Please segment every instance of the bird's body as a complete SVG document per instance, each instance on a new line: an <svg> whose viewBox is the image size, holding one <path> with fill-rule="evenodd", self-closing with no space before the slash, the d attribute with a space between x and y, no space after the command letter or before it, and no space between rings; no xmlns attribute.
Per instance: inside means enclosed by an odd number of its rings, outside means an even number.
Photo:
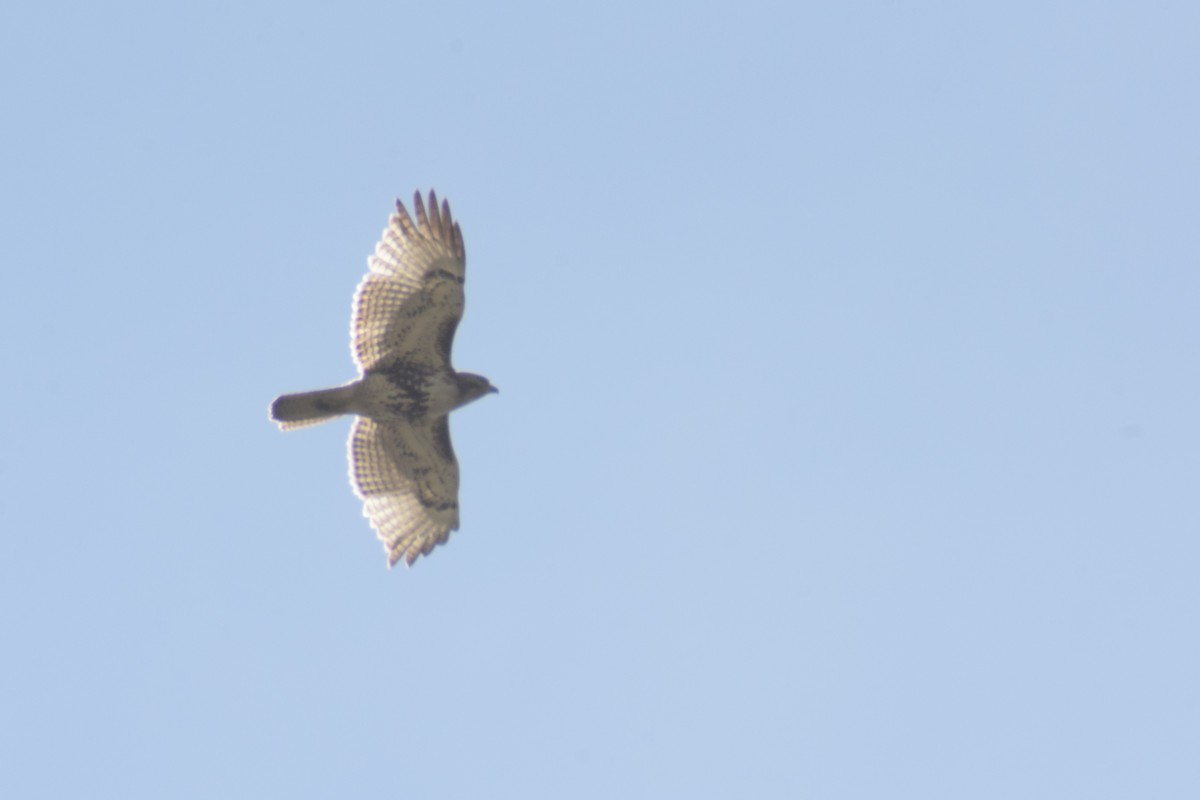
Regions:
<svg viewBox="0 0 1200 800"><path fill-rule="evenodd" d="M429 215L418 191L414 196L415 225L399 201L355 296L352 323L352 351L362 377L341 387L280 396L271 406L271 417L284 430L315 424L345 414L357 415L349 445L352 484L364 503L364 511L388 551L390 566L403 557L409 564L447 539L450 531L458 528L458 468L449 436L448 413L496 389L482 376L454 371L450 357L455 330L462 315L465 256L461 232L444 200L440 212L434 192L429 193Z"/></svg>

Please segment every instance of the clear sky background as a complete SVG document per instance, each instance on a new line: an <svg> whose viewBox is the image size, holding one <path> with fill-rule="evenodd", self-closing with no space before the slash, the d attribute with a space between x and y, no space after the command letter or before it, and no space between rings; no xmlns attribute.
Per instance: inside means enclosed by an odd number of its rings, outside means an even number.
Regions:
<svg viewBox="0 0 1200 800"><path fill-rule="evenodd" d="M1107 798L1200 796L1200 376L1200 11L1194 2L617 3L6 3L0 13L3 440L0 449L0 796L11 798ZM355 376L348 349L349 302L394 201L420 187L449 197L469 252L466 316L456 343L456 367L488 375L502 391L456 413L451 426L462 470L462 530L415 568L390 570L346 480L346 421L284 435L266 417L275 394L338 384Z"/></svg>

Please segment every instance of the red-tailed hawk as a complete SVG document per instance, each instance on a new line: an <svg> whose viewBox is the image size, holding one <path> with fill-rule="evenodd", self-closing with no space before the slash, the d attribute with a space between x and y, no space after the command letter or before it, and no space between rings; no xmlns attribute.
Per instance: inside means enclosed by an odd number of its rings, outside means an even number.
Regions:
<svg viewBox="0 0 1200 800"><path fill-rule="evenodd" d="M410 566L419 555L427 554L459 527L458 495L459 471L447 427L449 412L496 390L484 376L455 372L450 361L453 338L464 309L465 253L461 231L444 200L439 211L436 195L430 190L428 214L419 192L414 193L415 224L399 200L354 297L351 331L353 357L361 377L341 387L281 396L272 403L270 415L283 431L321 422L343 414L357 415L349 440L350 481L364 503L364 512L387 550L390 567L403 557Z"/></svg>

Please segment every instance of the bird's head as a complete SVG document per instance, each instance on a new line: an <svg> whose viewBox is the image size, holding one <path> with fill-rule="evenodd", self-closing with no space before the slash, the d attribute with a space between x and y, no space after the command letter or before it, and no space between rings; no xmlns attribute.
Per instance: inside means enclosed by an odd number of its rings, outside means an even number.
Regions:
<svg viewBox="0 0 1200 800"><path fill-rule="evenodd" d="M458 408L487 394L499 392L486 377L470 373L457 373L456 378L460 394L460 400Z"/></svg>

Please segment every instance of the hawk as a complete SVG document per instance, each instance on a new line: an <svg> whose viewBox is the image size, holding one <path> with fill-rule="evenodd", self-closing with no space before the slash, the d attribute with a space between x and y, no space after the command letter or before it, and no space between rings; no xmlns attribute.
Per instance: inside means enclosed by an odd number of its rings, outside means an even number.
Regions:
<svg viewBox="0 0 1200 800"><path fill-rule="evenodd" d="M444 199L439 210L436 194L430 190L428 213L419 191L414 194L415 223L399 199L354 296L351 326L352 353L360 378L337 388L279 396L271 405L270 416L284 431L326 421L342 414L357 415L348 442L351 484L364 505L364 513L386 549L390 568L403 558L408 565L446 540L459 526L459 470L449 434L448 413L496 390L484 376L454 371L450 360L453 338L464 308L465 251L461 231Z"/></svg>

